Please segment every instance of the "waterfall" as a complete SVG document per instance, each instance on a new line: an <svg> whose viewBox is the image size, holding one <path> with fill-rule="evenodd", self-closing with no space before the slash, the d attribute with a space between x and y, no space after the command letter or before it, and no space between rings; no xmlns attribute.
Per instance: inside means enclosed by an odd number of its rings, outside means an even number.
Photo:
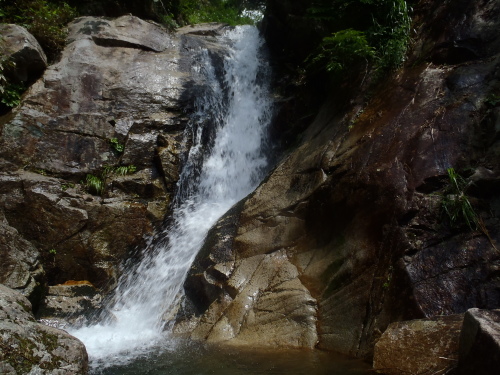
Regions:
<svg viewBox="0 0 500 375"><path fill-rule="evenodd" d="M180 178L171 220L157 241L145 250L143 258L137 267L120 279L110 310L114 315L112 320L104 320L98 324L71 331L73 335L81 339L87 347L91 363L108 364L125 363L136 356L146 353L161 341L165 346L165 325L169 323L163 319L174 306L179 297L188 270L203 242L208 231L229 208L254 190L262 177L267 165L265 156L266 128L270 120L270 102L266 76L267 68L261 57L262 41L256 28L251 26L240 26L226 32L221 38L230 46L224 61L224 77L217 76L209 54L206 50L200 52L200 59L193 66L194 74L202 75L206 84L206 94L196 98L195 110L185 135L191 137L192 145Z"/></svg>

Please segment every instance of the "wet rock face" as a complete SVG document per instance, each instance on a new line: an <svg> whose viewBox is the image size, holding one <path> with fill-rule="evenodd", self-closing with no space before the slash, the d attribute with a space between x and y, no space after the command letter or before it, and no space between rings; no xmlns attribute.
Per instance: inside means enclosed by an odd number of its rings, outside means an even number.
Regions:
<svg viewBox="0 0 500 375"><path fill-rule="evenodd" d="M93 285L87 281L78 281L70 280L65 283L53 286L49 286L45 297L36 315L44 318L40 319L44 324L58 328L64 329L70 326L78 328L93 323L98 316L106 314L102 303L103 297Z"/></svg>
<svg viewBox="0 0 500 375"><path fill-rule="evenodd" d="M90 17L79 18L69 25L68 43L59 62L49 67L44 74L26 93L20 106L0 119L0 211L5 215L5 223L19 234L19 240L11 236L4 239L6 248L1 254L5 259L14 257L7 249L24 240L29 241L40 252L49 285L59 284L69 280L88 280L99 288L110 289L119 277L118 265L162 224L178 179L182 156L189 146L183 136L193 96L202 85L190 71L192 59L202 46L208 46L222 25L206 25L200 28L210 35L194 35L195 28L181 29L178 34L170 34L156 24L130 16L124 16L114 20ZM21 275L12 285L13 271L9 271L2 280L19 289ZM34 270L36 266L31 261L30 265L8 267Z"/></svg>
<svg viewBox="0 0 500 375"><path fill-rule="evenodd" d="M50 284L62 283L69 279L78 280L91 280L101 287L107 286L118 278L116 267L128 253L130 246L141 243L143 235L153 230L146 206L142 203L121 199L106 201L99 197L83 192L75 187L67 187L68 182L34 173L22 171L1 176L0 206L9 224L18 229L19 237L30 240L40 252L44 268ZM30 247L18 248L25 258L29 255ZM13 257L5 248L4 256ZM16 246L11 241L9 246ZM3 239L7 242L10 237Z"/></svg>
<svg viewBox="0 0 500 375"><path fill-rule="evenodd" d="M375 343L391 322L445 314L460 314L475 306L488 309L500 306L498 270L500 257L493 244L500 240L498 210L500 171L498 161L498 94L500 90L500 40L498 35L500 4L496 1L460 2L458 11L448 9L449 3L422 0L416 7L415 17L419 26L416 47L411 49L408 65L386 82L380 83L368 99L361 93L343 107L342 91L327 100L304 133L299 146L288 153L261 186L242 203L235 214L237 227L225 232L224 217L218 224L220 235L211 243L212 251L202 251L186 282L187 294L193 300L196 330L203 325L204 337L222 336L231 331L220 313L222 305L232 310L244 291L239 285L253 284L252 275L238 275L236 271L243 262L279 255L284 258L283 269L294 268L294 279L304 287L303 304L315 301L315 309L303 315L316 319L318 346L352 355L371 357ZM454 168L464 179L473 182L464 192L480 218L477 230L470 230L463 218L451 223L443 208L443 197L452 198L454 194L447 168ZM473 39L477 47L474 57L435 59L443 41L453 46ZM445 14L448 26L437 44L434 39L443 22ZM191 285L200 285L202 297L190 294ZM280 308L277 300L267 311L278 313ZM229 243L232 252L219 259Z"/></svg>
<svg viewBox="0 0 500 375"><path fill-rule="evenodd" d="M30 373L43 374L58 374L65 375L76 374L83 375L87 374L88 364L87 354L83 343L61 330L43 325L36 322L31 312L31 306L28 300L19 293L0 284L0 373L5 374L26 374Z"/></svg>

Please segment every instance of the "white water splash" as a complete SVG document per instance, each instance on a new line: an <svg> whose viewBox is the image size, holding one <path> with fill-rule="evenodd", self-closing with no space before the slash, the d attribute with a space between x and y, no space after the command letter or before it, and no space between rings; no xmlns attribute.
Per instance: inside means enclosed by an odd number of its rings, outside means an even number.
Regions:
<svg viewBox="0 0 500 375"><path fill-rule="evenodd" d="M194 70L203 75L208 87L207 95L198 98L196 104L197 109L187 133L191 135L193 143L179 183L179 190L171 224L165 230L163 238L145 251L144 258L136 269L121 279L111 309L114 315L113 321L104 321L100 324L75 330L70 332L85 343L93 367L125 363L150 350L161 341L162 348L168 345L164 328L167 323L162 318L176 303L188 270L201 246L208 231L231 206L254 190L261 178L267 163L262 149L266 138L266 127L270 121L270 101L265 79L258 79L259 75L265 74L267 68L263 65L260 52L262 41L256 28L249 26L240 26L223 36L231 46L224 62L225 74L221 82L217 78L207 50L201 53L202 59ZM210 147L201 143L206 134L212 134Z"/></svg>

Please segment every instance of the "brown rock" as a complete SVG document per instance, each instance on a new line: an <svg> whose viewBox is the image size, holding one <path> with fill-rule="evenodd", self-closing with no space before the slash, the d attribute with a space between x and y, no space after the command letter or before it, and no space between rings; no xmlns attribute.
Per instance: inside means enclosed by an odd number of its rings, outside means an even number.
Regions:
<svg viewBox="0 0 500 375"><path fill-rule="evenodd" d="M456 367L458 362L458 351L460 332L463 320L463 315L451 315L419 320L391 323L375 345L375 351L373 363L373 367L377 372L389 375L447 373L451 369Z"/></svg>
<svg viewBox="0 0 500 375"><path fill-rule="evenodd" d="M295 266L298 278L316 302L318 346L356 356L371 357L376 339L389 323L443 314L461 314L471 307L496 308L500 303L498 273L500 258L493 245L500 240L498 211L500 171L498 161L498 106L490 99L498 94L500 58L499 1L462 2L451 8L443 2L421 1L415 9L418 41L408 57L412 62L382 83L367 96L356 87L356 94L327 88L330 94L297 141L257 190L241 203L236 213L231 212L216 225L219 240L213 242L210 236L187 280L187 294L195 306L203 328L202 337L220 322L216 311L237 301L241 292L234 273L239 264L276 253L286 252L288 260L283 267ZM443 213L442 197L449 194L450 184L447 169L452 167L460 171L464 178L474 174L478 184L466 191L474 208L481 217L490 237L482 231L471 231L463 221L454 227ZM290 0L270 3L269 34L278 28L281 33L269 37L287 38L285 52L292 52L300 42L288 37L306 25L295 21L307 3ZM291 125L304 116L311 116L311 107L300 114L282 115ZM314 83L308 82L314 89L296 95L317 95ZM235 228L222 225L231 215ZM230 271L219 272L214 265L219 265ZM200 288L189 287L190 280Z"/></svg>

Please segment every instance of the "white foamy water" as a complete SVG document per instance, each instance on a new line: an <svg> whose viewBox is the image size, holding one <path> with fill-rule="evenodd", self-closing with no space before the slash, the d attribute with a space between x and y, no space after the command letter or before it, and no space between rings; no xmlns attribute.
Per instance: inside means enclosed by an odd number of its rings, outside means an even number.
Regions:
<svg viewBox="0 0 500 375"><path fill-rule="evenodd" d="M201 246L208 231L223 214L235 203L253 191L259 182L267 165L263 150L266 138L266 128L270 120L270 101L265 76L267 69L261 58L262 41L256 28L249 26L241 26L227 32L221 39L226 39L231 46L224 62L225 76L217 78L208 51L200 51L200 60L193 68L196 74L202 75L207 85L207 94L196 99L196 111L186 132L192 139L193 144L179 182L179 190L170 225L166 228L160 239L144 251L144 256L139 265L120 280L111 310L115 319L69 332L84 341L92 364L102 366L125 363L153 348L161 342L161 346L168 350L169 340L165 327L169 322L164 319L178 300L188 270ZM209 146L201 143L209 133Z"/></svg>

